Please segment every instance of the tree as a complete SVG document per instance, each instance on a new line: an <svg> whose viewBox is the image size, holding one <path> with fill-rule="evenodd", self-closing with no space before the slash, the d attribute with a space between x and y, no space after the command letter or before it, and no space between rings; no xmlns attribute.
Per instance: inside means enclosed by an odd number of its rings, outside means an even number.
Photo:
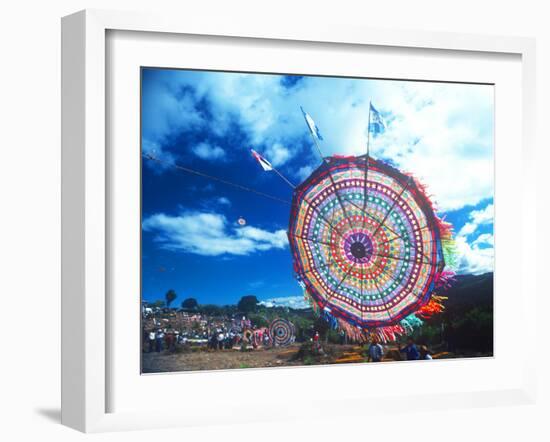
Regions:
<svg viewBox="0 0 550 442"><path fill-rule="evenodd" d="M223 308L219 306L212 304L205 304L207 305L203 305L199 306L199 311L204 314L210 316L221 316L223 313Z"/></svg>
<svg viewBox="0 0 550 442"><path fill-rule="evenodd" d="M171 303L177 298L177 296L176 292L172 289L169 289L165 296L166 300L166 304L169 309Z"/></svg>
<svg viewBox="0 0 550 442"><path fill-rule="evenodd" d="M258 301L256 297L257 296L250 295L246 295L248 296L243 296L238 303L237 307L238 307L239 311L246 313L255 312L257 307Z"/></svg>
<svg viewBox="0 0 550 442"><path fill-rule="evenodd" d="M165 303L163 300L156 300L150 305L155 308L160 308L164 307Z"/></svg>
<svg viewBox="0 0 550 442"><path fill-rule="evenodd" d="M328 336L330 328L330 327L327 321L321 317L317 317L314 322L313 327L314 325L314 332L318 332L320 336L320 339L324 339L326 343L327 341L328 343Z"/></svg>
<svg viewBox="0 0 550 442"><path fill-rule="evenodd" d="M269 327L269 322L263 315L259 314L254 314L249 316L249 318L254 326L259 327Z"/></svg>
<svg viewBox="0 0 550 442"><path fill-rule="evenodd" d="M196 310L198 306L198 303L196 299L194 298L186 298L181 304L181 308L185 310Z"/></svg>

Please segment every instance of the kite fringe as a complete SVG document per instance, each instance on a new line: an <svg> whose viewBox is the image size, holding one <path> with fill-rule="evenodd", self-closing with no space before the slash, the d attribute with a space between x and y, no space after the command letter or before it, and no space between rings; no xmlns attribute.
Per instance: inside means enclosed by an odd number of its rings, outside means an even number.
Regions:
<svg viewBox="0 0 550 442"><path fill-rule="evenodd" d="M422 327L423 323L422 319L421 319L414 314L411 314L405 318L400 322L401 326L406 330L410 332L412 332L417 328Z"/></svg>
<svg viewBox="0 0 550 442"><path fill-rule="evenodd" d="M443 256L446 266L453 268L456 266L457 258L457 254L456 243L454 239L454 232L452 224L436 216L437 222L440 234L441 243L443 254Z"/></svg>
<svg viewBox="0 0 550 442"><path fill-rule="evenodd" d="M444 308L443 302L449 298L443 296L433 295L428 303L422 307L420 309L416 314L418 316L423 319L428 319L437 314L443 312Z"/></svg>
<svg viewBox="0 0 550 442"><path fill-rule="evenodd" d="M422 320L414 314L412 314L402 320L396 325L374 328L369 331L371 338L375 337L383 343L394 342L403 336L410 335L413 331L424 324Z"/></svg>
<svg viewBox="0 0 550 442"><path fill-rule="evenodd" d="M452 224L439 217L437 214L438 209L434 201L433 195L429 193L428 186L420 181L413 173L405 172L404 174L413 180L419 192L425 196L431 207L434 213L435 219L440 235L441 245L445 267L443 271L436 276L436 286L439 288L448 288L454 280L455 273L452 269L456 268L458 253L456 247L456 243L454 239L454 232Z"/></svg>
<svg viewBox="0 0 550 442"><path fill-rule="evenodd" d="M446 277L450 278L454 272L450 269L455 266L457 258L457 250L455 241L453 237L454 233L452 225L446 221L440 218L436 214L437 226L439 230L441 245L445 267L444 273Z"/></svg>
<svg viewBox="0 0 550 442"><path fill-rule="evenodd" d="M323 318L329 325L331 329L343 331L349 340L362 344L371 341L375 339L379 342L386 343L396 341L399 337L408 335L423 324L423 320L415 314L411 314L395 325L380 327L376 327L364 330L332 315L329 311L322 309L314 302L310 294L304 289L304 298L311 306L315 316ZM442 297L435 297L439 299L446 299Z"/></svg>
<svg viewBox="0 0 550 442"><path fill-rule="evenodd" d="M313 299L306 289L304 288L303 292L304 300L309 304L312 309L315 316L319 316L320 312L320 309L318 305Z"/></svg>
<svg viewBox="0 0 550 442"><path fill-rule="evenodd" d="M454 271L449 269L446 269L436 275L435 284L437 288L449 288L451 285L454 280L455 282L455 276L456 276Z"/></svg>
<svg viewBox="0 0 550 442"><path fill-rule="evenodd" d="M438 208L435 202L433 194L429 192L428 186L419 180L413 173L409 172L405 172L404 174L412 179L416 187L421 194L426 198L430 205L431 209L435 212L439 209Z"/></svg>

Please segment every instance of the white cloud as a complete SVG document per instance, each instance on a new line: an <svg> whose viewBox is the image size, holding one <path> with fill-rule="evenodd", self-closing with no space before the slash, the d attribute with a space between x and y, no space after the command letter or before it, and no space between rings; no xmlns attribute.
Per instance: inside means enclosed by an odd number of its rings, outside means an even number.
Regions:
<svg viewBox="0 0 550 442"><path fill-rule="evenodd" d="M284 249L288 244L286 231L282 229L272 232L251 226L247 226L242 228L230 226L225 216L214 213L192 212L185 212L178 216L172 216L161 213L150 216L143 221L143 230L154 234L156 240L163 248L174 251L183 251L206 256L233 255L248 255L255 252L273 249Z"/></svg>
<svg viewBox="0 0 550 442"><path fill-rule="evenodd" d="M457 235L466 237L470 235L475 232L480 225L489 224L493 222L494 212L494 204L489 204L483 209L471 211L469 215L469 220L461 229Z"/></svg>
<svg viewBox="0 0 550 442"><path fill-rule="evenodd" d="M462 227L458 234L465 237L471 234L477 229L477 225L475 223L469 222Z"/></svg>
<svg viewBox="0 0 550 442"><path fill-rule="evenodd" d="M300 103L312 115L326 140L320 144L325 154L364 154L366 129L368 120L368 103L371 98L381 112L392 112L387 132L371 141L371 154L375 157L390 158L402 169L412 172L428 186L440 210L450 210L476 204L493 195L493 90L491 86L381 81L357 82L346 80L337 81L328 85L324 78L306 78L292 95L284 94L276 77L250 80L247 76L227 80L233 87L212 87L215 106L235 113L249 130L251 138L257 143L295 145L299 139L305 138L309 144L307 130L299 109ZM244 90L245 97L238 96Z"/></svg>
<svg viewBox="0 0 550 442"><path fill-rule="evenodd" d="M212 146L210 143L202 142L192 148L193 153L199 157L206 160L212 160L223 159L226 155L225 150L218 146Z"/></svg>
<svg viewBox="0 0 550 442"><path fill-rule="evenodd" d="M471 211L469 215L469 220L461 229L455 238L458 257L457 268L457 273L479 274L493 271L494 265L494 237L492 233L482 233L469 242L468 238L477 232L479 226L493 224L493 218L494 208L493 204L488 204L485 208L478 210Z"/></svg>
<svg viewBox="0 0 550 442"><path fill-rule="evenodd" d="M172 153L162 148L162 146L157 143L143 140L142 145L142 151L144 155L150 156L159 160L160 161L148 161L144 163L158 171L164 170L173 166L175 162L174 155L173 157Z"/></svg>
<svg viewBox="0 0 550 442"><path fill-rule="evenodd" d="M281 249L286 247L288 243L287 231L283 229L271 232L250 226L245 226L236 230L236 232L238 237L245 238L254 241L258 250L268 250L272 248L277 248Z"/></svg>
<svg viewBox="0 0 550 442"><path fill-rule="evenodd" d="M484 209L472 211L470 216L474 223L479 224L477 225L483 224L492 223L494 215L494 204L488 204Z"/></svg>
<svg viewBox="0 0 550 442"><path fill-rule="evenodd" d="M314 157L314 149L299 107L301 105L315 120L325 139L320 146L325 154L364 154L369 100L387 117L387 132L375 138L371 138L371 153L373 157L391 159L399 168L413 173L427 185L441 211L446 211L477 204L493 195L493 86L477 85L371 80L359 81L348 79L327 79L319 77L306 77L295 87L289 90L281 82L281 76L228 73L220 74L195 72L173 77L172 87L175 91L192 87L193 95L185 94L184 99L205 100L209 103L209 127L219 136L225 134L234 120L247 135L251 144L258 147L274 165L287 165L299 152L305 163ZM181 106L196 114L194 119L187 114L185 126L202 125L202 115L196 107L188 103ZM294 166L297 176L303 178L307 164ZM310 144L310 152L301 152L303 142ZM174 112L181 112L171 104L166 106Z"/></svg>
<svg viewBox="0 0 550 442"><path fill-rule="evenodd" d="M225 206L231 206L231 202L228 198L221 196L223 197L218 197L217 200L216 200L218 204Z"/></svg>
<svg viewBox="0 0 550 442"><path fill-rule="evenodd" d="M299 179L304 180L308 177L310 176L314 169L311 165L307 165L299 168L297 172L295 174Z"/></svg>
<svg viewBox="0 0 550 442"><path fill-rule="evenodd" d="M489 233L485 233L480 235L473 241L472 245L475 246L494 246L494 236Z"/></svg>
<svg viewBox="0 0 550 442"><path fill-rule="evenodd" d="M154 143L159 146L163 146L184 129L202 127L206 121L197 106L197 101L192 92L188 90L183 93L175 85L174 80L177 76L177 71L165 71L163 77L147 83L147 87L143 89L142 121L144 122L142 135L144 143Z"/></svg>
<svg viewBox="0 0 550 442"><path fill-rule="evenodd" d="M480 248L481 243L476 240L470 245L465 238L461 236L456 238L456 246L458 254L457 272L460 274L480 274L493 271L494 267L494 249L492 246Z"/></svg>
<svg viewBox="0 0 550 442"><path fill-rule="evenodd" d="M391 120L385 133L374 139L371 145L374 155L392 159L400 168L411 172L427 185L441 211L458 209L467 205L474 205L485 199L493 196L493 90L491 86L417 83L409 83L397 89L383 85L381 89L387 90L390 94L381 96L380 106L381 110L391 112Z"/></svg>
<svg viewBox="0 0 550 442"><path fill-rule="evenodd" d="M305 309L310 308L310 306L303 296L289 296L285 297L277 297L264 300L258 303L267 307L287 307L295 309Z"/></svg>
<svg viewBox="0 0 550 442"><path fill-rule="evenodd" d="M227 197L221 196L215 196L211 197L205 197L200 199L199 204L202 209L207 213L211 211L215 211L221 208L228 208L232 206L232 202ZM182 206L178 207L183 210L185 208Z"/></svg>
<svg viewBox="0 0 550 442"><path fill-rule="evenodd" d="M291 151L280 143L275 143L268 147L265 151L265 156L272 165L276 167L280 166L286 163L292 156Z"/></svg>

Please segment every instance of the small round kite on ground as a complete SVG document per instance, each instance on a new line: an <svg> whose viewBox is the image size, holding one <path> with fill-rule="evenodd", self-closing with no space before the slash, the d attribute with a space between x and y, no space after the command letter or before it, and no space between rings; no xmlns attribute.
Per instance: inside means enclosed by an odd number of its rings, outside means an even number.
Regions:
<svg viewBox="0 0 550 442"><path fill-rule="evenodd" d="M273 343L278 346L286 346L294 342L295 336L295 328L293 324L289 321L281 318L277 318L272 321L269 327L269 334Z"/></svg>

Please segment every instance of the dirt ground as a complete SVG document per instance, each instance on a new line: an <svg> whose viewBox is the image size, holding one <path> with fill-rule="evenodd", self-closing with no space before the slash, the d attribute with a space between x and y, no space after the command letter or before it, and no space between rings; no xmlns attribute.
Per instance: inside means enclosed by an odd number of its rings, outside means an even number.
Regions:
<svg viewBox="0 0 550 442"><path fill-rule="evenodd" d="M324 345L323 350L320 355L299 357L300 345L294 344L287 347L271 349L257 349L244 352L237 349L227 350L213 350L201 349L197 351L181 353L170 353L166 352L156 353L143 353L142 366L143 373L150 373L207 370L252 368L287 366L351 363L367 362L360 347L352 345ZM399 353L388 347L384 361L400 360Z"/></svg>
<svg viewBox="0 0 550 442"><path fill-rule="evenodd" d="M268 349L261 348L244 352L237 349L217 350L208 350L204 348L195 351L175 353L164 352L158 353L143 353L142 366L142 373L149 373L233 369L294 366L351 363L363 363L367 361L363 354L363 350L360 346L352 345L336 345L324 344L321 354L314 356L299 356L300 344L294 344L287 347ZM492 354L456 354L445 352L441 352L433 355L433 359L446 359L460 357L485 357L492 356ZM389 362L403 360L395 346L386 346L383 362Z"/></svg>
<svg viewBox="0 0 550 442"><path fill-rule="evenodd" d="M300 365L300 361L294 364L289 359L296 354L299 348L297 345L291 347L272 350L253 350L245 352L237 350L205 350L187 353L171 354L166 352L158 353L143 353L143 373L157 372L180 371L210 370L239 368L268 367L288 365Z"/></svg>

